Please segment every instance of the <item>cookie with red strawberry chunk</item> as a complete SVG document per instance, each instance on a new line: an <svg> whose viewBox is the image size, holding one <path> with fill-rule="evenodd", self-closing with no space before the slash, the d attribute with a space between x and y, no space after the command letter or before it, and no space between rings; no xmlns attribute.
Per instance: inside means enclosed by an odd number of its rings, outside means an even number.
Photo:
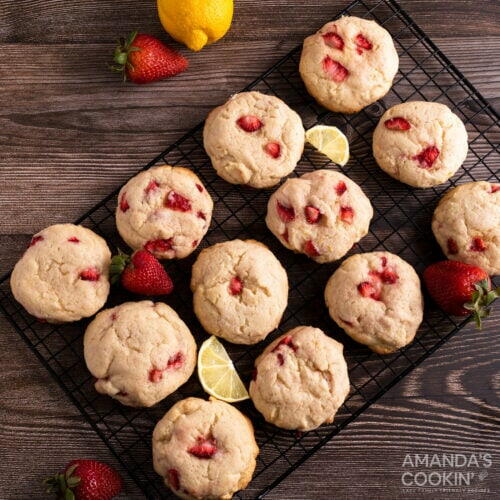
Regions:
<svg viewBox="0 0 500 500"><path fill-rule="evenodd" d="M308 37L304 41L299 70L307 90L321 105L330 110L343 113L355 113L384 96L390 89L399 64L399 59L390 34L376 22L352 16L344 16L337 20L326 24L316 33Z"/></svg>
<svg viewBox="0 0 500 500"><path fill-rule="evenodd" d="M52 323L72 322L94 315L106 302L110 290L109 273L111 253L104 239L85 227L72 224L58 224L45 228L33 237L23 255L16 264L12 273L10 283L12 292L17 301L31 314L41 321Z"/></svg>
<svg viewBox="0 0 500 500"><path fill-rule="evenodd" d="M125 242L134 250L144 249L161 259L185 258L197 248L210 226L213 208L213 201L200 179L189 169L165 165L151 168L141 172L127 182L120 191L116 211L116 222L118 231Z"/></svg>
<svg viewBox="0 0 500 500"><path fill-rule="evenodd" d="M254 240L231 240L208 247L200 253L192 268L191 289L193 293L193 304L195 313L203 327L209 333L223 338L231 342L241 344L254 344L262 340L278 326L288 302L288 280L286 272L274 254L263 244Z"/></svg>
<svg viewBox="0 0 500 500"><path fill-rule="evenodd" d="M388 252L359 253L346 259L330 278L325 289L325 299L331 318L354 340L367 346L379 354L391 353L412 342L423 317L423 300L419 277L411 265L396 255Z"/></svg>
<svg viewBox="0 0 500 500"><path fill-rule="evenodd" d="M455 260L478 266L491 275L500 275L500 185L483 181L466 183L450 190L443 196L434 212L432 223L433 232L446 257L451 260Z"/></svg>
<svg viewBox="0 0 500 500"><path fill-rule="evenodd" d="M132 32L126 40L122 38L119 43L114 52L112 70L123 75L124 80L129 80L137 84L145 84L174 76L184 71L188 68L188 60L179 53L165 44L157 38L151 35L140 33Z"/></svg>
<svg viewBox="0 0 500 500"><path fill-rule="evenodd" d="M464 162L468 151L468 139L465 127L460 118L445 105L435 102L411 101L390 107L383 115L373 133L373 154L379 166L388 174L398 180L411 186L424 188L434 186L445 182L454 175Z"/></svg>
<svg viewBox="0 0 500 500"><path fill-rule="evenodd" d="M471 320L475 321L478 328L481 329L483 319L489 316L492 304L500 295L500 287L492 288L492 284L487 272L482 268L461 262L448 260L435 263L427 267L423 276L425 284L430 295L440 308L449 314L459 316L471 315Z"/></svg>
<svg viewBox="0 0 500 500"><path fill-rule="evenodd" d="M304 148L305 134L300 116L277 97L254 91L240 93L233 96L224 104L211 111L206 120L204 130L204 146L218 175L232 184L243 184L258 188L266 188L275 185L284 177L293 171L301 156Z"/></svg>
<svg viewBox="0 0 500 500"><path fill-rule="evenodd" d="M44 483L47 487L47 493L56 493L58 499L73 500L110 500L120 494L123 487L123 480L119 474L115 469L108 465L98 461L85 459L80 459L69 462L64 471L55 475L54 477L46 479Z"/></svg>
<svg viewBox="0 0 500 500"><path fill-rule="evenodd" d="M188 327L171 307L161 302L140 301L124 303L113 308L101 311L87 327L84 337L84 356L88 369L96 379L95 388L99 393L108 395L126 405L136 407L149 407L157 403L176 390L190 378L196 365L196 344Z"/></svg>
<svg viewBox="0 0 500 500"><path fill-rule="evenodd" d="M271 232L277 237L284 246L296 252L304 254L319 263L331 262L342 257L360 240L367 234L373 214L373 210L369 200L358 185L342 174L331 170L317 170L305 174L300 177L289 179L276 190L270 197L267 208L266 223Z"/></svg>
<svg viewBox="0 0 500 500"><path fill-rule="evenodd" d="M320 329L309 326L299 326L289 331L272 342L255 361L255 370L249 389L250 396L255 406L268 422L282 428L303 431L312 430L325 423L332 423L338 409L343 403L349 392L349 381L347 367L343 354L343 345L323 333Z"/></svg>
<svg viewBox="0 0 500 500"><path fill-rule="evenodd" d="M153 463L155 471L163 478L166 485L177 497L195 499L230 499L235 492L245 488L251 479L256 465L256 458L259 452L250 420L232 405L212 398L208 401L191 397L182 400L173 405L156 426L153 433Z"/></svg>
<svg viewBox="0 0 500 500"><path fill-rule="evenodd" d="M110 268L112 283L120 281L123 287L131 292L143 295L165 295L170 294L173 290L173 283L170 277L162 265L154 255L146 250L137 250L131 257L121 252L112 258L112 262Z"/></svg>

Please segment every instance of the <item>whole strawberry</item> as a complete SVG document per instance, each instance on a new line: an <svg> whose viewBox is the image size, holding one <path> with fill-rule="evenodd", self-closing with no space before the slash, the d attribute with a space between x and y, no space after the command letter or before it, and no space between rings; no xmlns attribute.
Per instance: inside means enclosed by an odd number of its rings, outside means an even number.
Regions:
<svg viewBox="0 0 500 500"><path fill-rule="evenodd" d="M188 63L187 59L177 52L164 44L157 38L150 35L133 32L126 40L121 39L114 52L114 64L110 68L115 72L123 73L124 80L128 79L133 82L139 84L144 84L174 76L182 72L187 69Z"/></svg>
<svg viewBox="0 0 500 500"><path fill-rule="evenodd" d="M119 494L123 486L123 482L121 477L116 470L106 464L93 460L80 459L69 462L65 469L65 471L45 480L44 484L48 486L47 493L56 493L58 499L71 500L109 500Z"/></svg>
<svg viewBox="0 0 500 500"><path fill-rule="evenodd" d="M425 284L433 300L446 312L452 315L464 316L471 314L480 330L482 319L488 317L490 313L490 307L494 300L500 296L500 288L492 289L490 278L486 272L479 267L456 261L449 260L432 264L425 269L423 276Z"/></svg>
<svg viewBox="0 0 500 500"><path fill-rule="evenodd" d="M173 283L169 275L156 257L147 250L137 250L131 257L121 252L112 258L110 269L112 284L120 281L123 287L131 292L143 295L163 295L170 294L173 289Z"/></svg>

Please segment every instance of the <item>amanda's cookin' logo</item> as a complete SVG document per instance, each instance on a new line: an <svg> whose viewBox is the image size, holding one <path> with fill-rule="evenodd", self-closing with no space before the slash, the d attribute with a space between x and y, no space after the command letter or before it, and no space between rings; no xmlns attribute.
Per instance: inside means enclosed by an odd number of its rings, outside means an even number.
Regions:
<svg viewBox="0 0 500 500"><path fill-rule="evenodd" d="M472 453L468 454L462 453L446 454L407 454L403 461L403 471L401 477L402 486L408 490L423 489L445 491L489 491L485 484L481 484L488 476L488 470L492 465L492 455L488 453Z"/></svg>

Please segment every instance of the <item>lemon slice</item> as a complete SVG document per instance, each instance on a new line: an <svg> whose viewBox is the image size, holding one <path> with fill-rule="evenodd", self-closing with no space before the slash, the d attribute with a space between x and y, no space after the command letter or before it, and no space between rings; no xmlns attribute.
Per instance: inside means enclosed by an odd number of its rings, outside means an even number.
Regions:
<svg viewBox="0 0 500 500"><path fill-rule="evenodd" d="M317 125L306 131L306 140L318 150L329 158L338 165L343 166L349 161L349 144L346 137L338 128L333 126Z"/></svg>
<svg viewBox="0 0 500 500"><path fill-rule="evenodd" d="M198 376L204 390L209 394L220 400L231 403L249 399L248 393L224 347L215 336L211 336L210 338L203 342L198 355Z"/></svg>

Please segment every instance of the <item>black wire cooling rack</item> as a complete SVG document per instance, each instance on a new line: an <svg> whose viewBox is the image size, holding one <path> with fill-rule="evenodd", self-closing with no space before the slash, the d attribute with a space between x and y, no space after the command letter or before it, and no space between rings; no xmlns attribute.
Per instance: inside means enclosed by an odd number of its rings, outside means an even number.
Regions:
<svg viewBox="0 0 500 500"><path fill-rule="evenodd" d="M352 3L336 17L347 14L374 19L392 33L400 58L400 68L390 92L383 100L354 115L342 115L326 111L307 94L298 73L300 46L292 51L246 88L277 95L300 113L306 129L318 123L338 126L349 138L351 157L347 165L339 169L361 186L372 202L375 212L370 232L350 253L385 249L401 256L421 272L425 266L442 256L430 230L432 212L440 196L453 185L480 180L499 181L499 117L475 89L394 0L360 1ZM265 423L249 401L237 406L254 421L260 453L254 479L246 490L238 494L239 499L263 496L460 329L466 322L448 316L427 302L424 320L413 343L393 355L380 356L353 342L329 318L323 300L323 291L327 280L338 264L320 265L286 250L267 230L264 219L269 191L230 185L216 176L204 151L201 123L146 166L162 163L188 166L201 177L213 198L216 206L211 227L201 247L234 238L255 238L267 244L287 269L291 286L289 304L280 327L265 343L298 324L309 324L319 327L344 344L351 383L351 393L332 424L304 434L281 430ZM96 393L83 360L82 338L87 322L57 326L38 323L11 296L7 274L0 283L0 305L13 326L122 464L148 498L168 498L170 493L152 467L150 440L153 427L175 401L193 395L205 397L195 375L178 391L152 409L131 409ZM377 167L371 155L371 133L379 118L387 107L408 100L438 101L448 105L466 123L470 144L467 161L451 181L437 187L423 190L413 189L390 178ZM199 342L207 338L191 310L192 297L188 286L191 266L196 256L169 263L168 268L177 286L175 293L166 300L185 320ZM117 234L114 221L117 190L77 221L106 237L111 247L126 247ZM245 382L249 381L253 361L264 345L246 347L225 344ZM339 168L307 147L294 175L320 168ZM115 290L107 306L138 298Z"/></svg>

